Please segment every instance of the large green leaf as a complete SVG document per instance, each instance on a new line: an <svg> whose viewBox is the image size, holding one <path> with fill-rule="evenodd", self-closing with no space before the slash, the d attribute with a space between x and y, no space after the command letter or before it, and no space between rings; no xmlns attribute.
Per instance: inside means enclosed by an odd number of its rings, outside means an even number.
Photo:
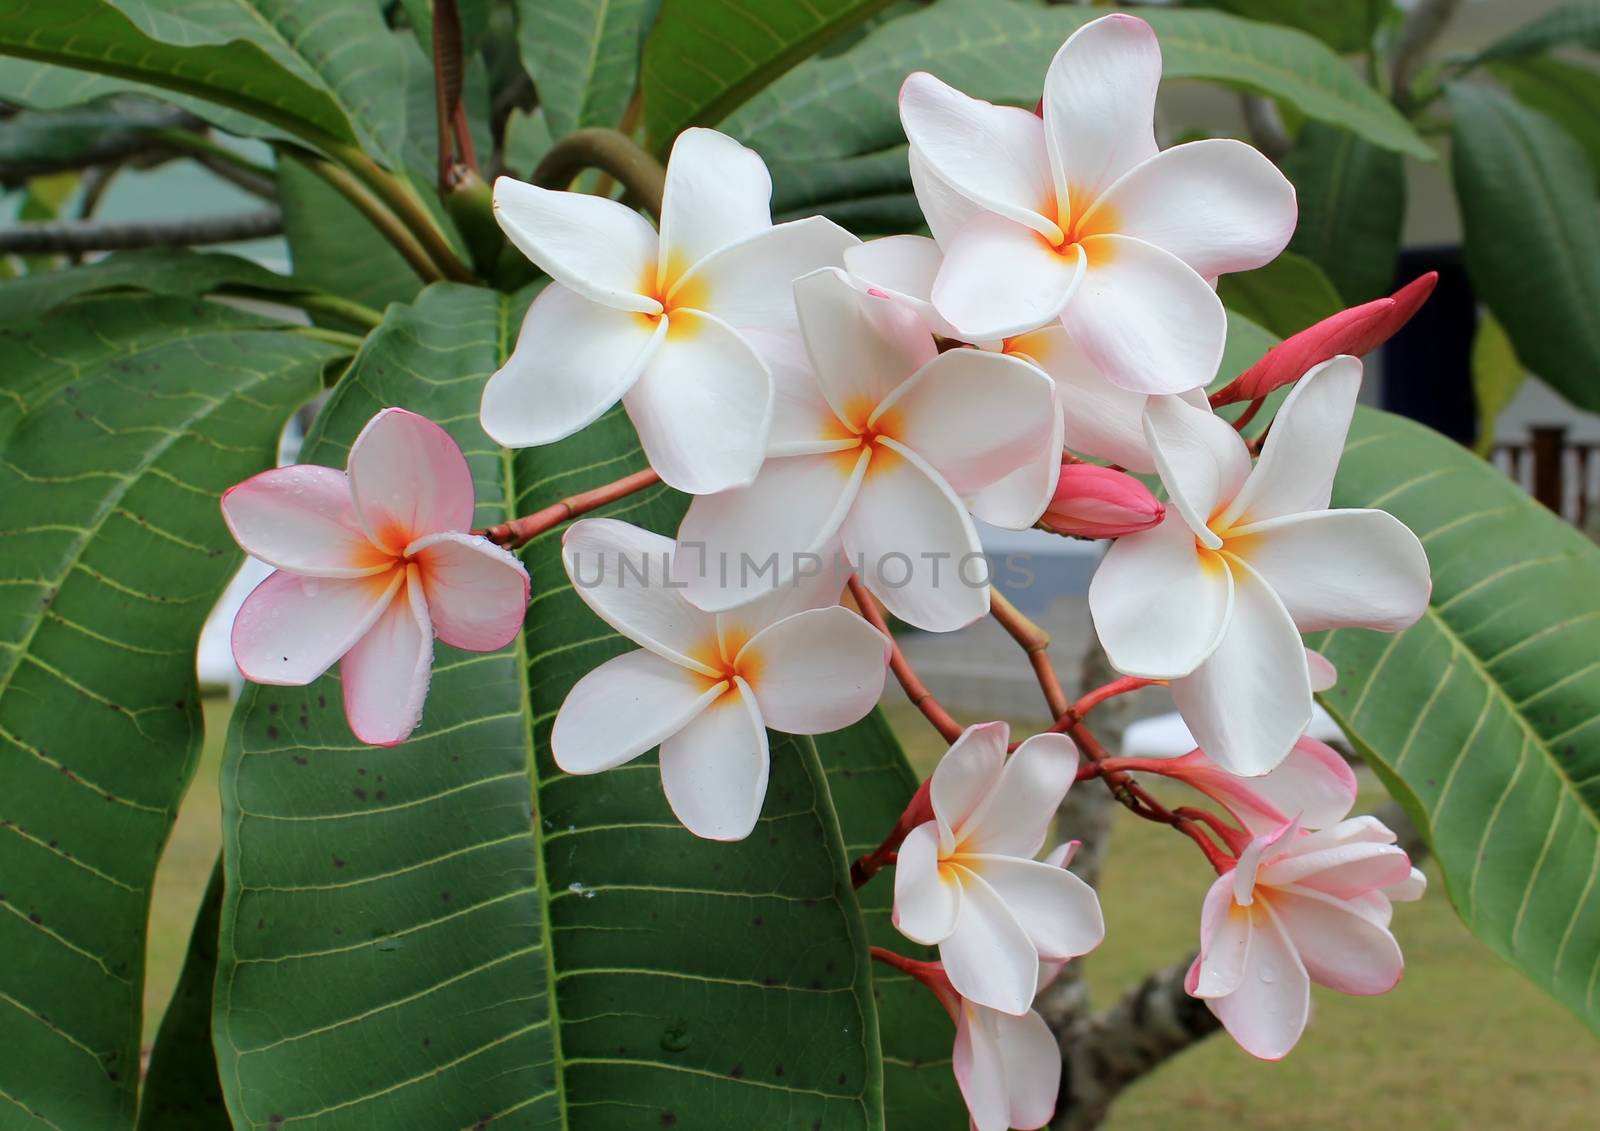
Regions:
<svg viewBox="0 0 1600 1131"><path fill-rule="evenodd" d="M1201 0L1200 6L1219 8L1238 16L1294 27L1312 34L1340 53L1360 52L1367 48L1378 25L1391 6L1389 0Z"/></svg>
<svg viewBox="0 0 1600 1131"><path fill-rule="evenodd" d="M234 716L223 779L227 876L215 1021L225 1094L236 1125L373 1128L562 1127L881 1127L881 1078L864 938L826 785L810 740L775 739L768 807L753 836L734 846L697 841L670 817L651 758L591 779L565 776L550 763L546 740L555 709L577 677L626 646L569 590L552 532L524 551L536 594L523 641L494 655L461 654L440 645L424 723L408 743L390 750L363 747L348 734L335 675L304 689L250 688ZM400 403L441 421L462 442L478 484L479 522L495 521L644 466L624 415L614 412L571 441L510 456L487 441L476 420L481 385L514 341L518 301L485 290L438 285L409 307L392 306L318 422L305 457L341 466L349 440L378 407ZM611 513L660 528L680 514L684 501L660 488L619 503Z"/></svg>
<svg viewBox="0 0 1600 1131"><path fill-rule="evenodd" d="M1398 153L1375 145L1346 129L1312 120L1303 126L1293 148L1282 160L1282 169L1295 186L1299 210L1298 223L1288 249L1315 262L1334 284L1346 304L1356 305L1387 294L1393 286L1406 203L1406 185L1403 160Z"/></svg>
<svg viewBox="0 0 1600 1131"><path fill-rule="evenodd" d="M904 142L895 96L907 73L925 69L975 97L1030 107L1038 101L1048 61L1071 32L1102 12L1078 6L1039 7L1010 0L938 0L924 10L886 22L855 47L834 57L811 59L755 97L728 119L724 128L775 160L820 160L874 153ZM1266 94L1295 106L1308 117L1336 123L1385 148L1427 157L1432 151L1392 107L1358 79L1345 62L1306 33L1213 12L1141 9L1160 37L1167 79L1205 79Z"/></svg>
<svg viewBox="0 0 1600 1131"><path fill-rule="evenodd" d="M537 84L541 108L555 138L585 126L618 126L636 85L647 15L653 6L651 0L517 0L517 39L523 63Z"/></svg>
<svg viewBox="0 0 1600 1131"><path fill-rule="evenodd" d="M1378 506L1395 513L1419 535L1429 554L1435 586L1430 606L1418 625L1392 637L1361 630L1336 630L1316 644L1340 670L1340 682L1321 698L1406 805L1438 858L1454 904L1473 931L1600 1031L1600 666L1599 549L1471 452L1419 425L1373 410L1359 409L1335 488L1335 506Z"/></svg>
<svg viewBox="0 0 1600 1131"><path fill-rule="evenodd" d="M1600 74L1591 68L1542 57L1533 57L1496 63L1491 68L1496 77L1505 83L1520 103L1552 118L1581 144L1597 177L1600 177L1600 118L1595 113L1600 104Z"/></svg>
<svg viewBox="0 0 1600 1131"><path fill-rule="evenodd" d="M1593 171L1579 145L1551 121L1487 87L1459 82L1448 88L1454 119L1453 172L1462 215L1466 264L1476 292L1504 326L1523 363L1580 408L1600 409L1600 323L1593 315L1600 306L1600 205Z"/></svg>
<svg viewBox="0 0 1600 1131"><path fill-rule="evenodd" d="M903 144L878 153L820 161L768 161L774 187L772 204L775 221L793 219L820 214L863 236L925 231L925 222L909 180L908 147Z"/></svg>
<svg viewBox="0 0 1600 1131"><path fill-rule="evenodd" d="M286 155L278 162L277 179L292 270L299 285L324 290L380 310L391 301L412 301L423 285L398 251L366 221L353 205L306 166Z"/></svg>
<svg viewBox="0 0 1600 1131"><path fill-rule="evenodd" d="M1595 0L1573 0L1566 4L1546 12L1487 47L1475 56L1475 62L1537 53L1567 43L1576 43L1593 48L1600 47L1600 3Z"/></svg>
<svg viewBox="0 0 1600 1131"><path fill-rule="evenodd" d="M806 3L774 4L760 0L665 0L647 40L641 67L642 112L648 138L657 151L665 152L681 129L696 125L715 125L762 88L818 50L831 39L852 28L887 4L889 0L810 0Z"/></svg>
<svg viewBox="0 0 1600 1131"><path fill-rule="evenodd" d="M1218 282L1218 295L1229 309L1240 313L1280 337L1287 337L1340 310L1343 306L1340 296L1326 276L1314 262L1290 252L1284 252L1269 264L1251 271L1223 276Z"/></svg>
<svg viewBox="0 0 1600 1131"><path fill-rule="evenodd" d="M0 1085L0 1125L121 1128L131 1125L138 1081L144 942L152 876L202 741L194 651L201 624L239 560L216 505L222 489L272 463L283 420L317 389L334 348L225 306L177 298L102 296L79 299L25 328L0 332L0 743Z"/></svg>

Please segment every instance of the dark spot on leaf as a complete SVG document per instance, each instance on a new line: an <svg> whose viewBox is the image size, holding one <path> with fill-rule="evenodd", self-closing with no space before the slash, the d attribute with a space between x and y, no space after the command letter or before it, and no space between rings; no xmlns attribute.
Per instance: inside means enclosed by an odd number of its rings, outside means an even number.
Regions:
<svg viewBox="0 0 1600 1131"><path fill-rule="evenodd" d="M374 796L376 800L381 801L386 800L386 791L382 790L377 790Z"/></svg>
<svg viewBox="0 0 1600 1131"><path fill-rule="evenodd" d="M825 972L832 973L836 972L836 962L832 960L828 960L825 965Z"/></svg>
<svg viewBox="0 0 1600 1131"><path fill-rule="evenodd" d="M258 918L258 921L256 925L256 930L261 930L265 928L265 918Z"/></svg>
<svg viewBox="0 0 1600 1131"><path fill-rule="evenodd" d="M836 1081L837 1085L842 1086L846 1085L847 1081L847 1075L842 1072L837 1076Z"/></svg>
<svg viewBox="0 0 1600 1131"><path fill-rule="evenodd" d="M367 798L367 794L365 790L360 788L353 789L353 795L359 800L365 801Z"/></svg>
<svg viewBox="0 0 1600 1131"><path fill-rule="evenodd" d="M741 1079L744 1075L744 1070L741 1062L734 1065L729 1072L729 1076L734 1079Z"/></svg>
<svg viewBox="0 0 1600 1131"><path fill-rule="evenodd" d="M356 770L358 776L364 776L367 774L367 770L363 767L357 767Z"/></svg>
<svg viewBox="0 0 1600 1131"><path fill-rule="evenodd" d="M431 1046L431 1037L427 1037L425 1036L422 1040L422 1046L426 1048Z"/></svg>
<svg viewBox="0 0 1600 1131"><path fill-rule="evenodd" d="M274 725L269 725L266 729L266 734L269 739L276 740L279 736L279 729Z"/></svg>
<svg viewBox="0 0 1600 1131"><path fill-rule="evenodd" d="M821 1119L817 1118L811 1125L811 1131L822 1131L823 1124Z"/></svg>
<svg viewBox="0 0 1600 1131"><path fill-rule="evenodd" d="M663 1110L658 1121L661 1126L672 1126L677 1124L677 1116L672 1110Z"/></svg>
<svg viewBox="0 0 1600 1131"><path fill-rule="evenodd" d="M756 927L760 927L764 925L764 917L758 915L753 918L752 922L752 926Z"/></svg>
<svg viewBox="0 0 1600 1131"><path fill-rule="evenodd" d="M325 709L327 705L325 695L319 693L317 697L317 701L319 708Z"/></svg>
<svg viewBox="0 0 1600 1131"><path fill-rule="evenodd" d="M813 990L818 990L822 989L822 982L816 978L809 979L808 987Z"/></svg>
<svg viewBox="0 0 1600 1131"><path fill-rule="evenodd" d="M279 712L279 704L275 703L269 703L267 707L268 713L275 715Z"/></svg>
<svg viewBox="0 0 1600 1131"><path fill-rule="evenodd" d="M343 869L346 865L346 861L336 856L332 856L332 863L336 869Z"/></svg>
<svg viewBox="0 0 1600 1131"><path fill-rule="evenodd" d="M783 1077L785 1073L784 1065L780 1062L774 1064L774 1075L777 1077Z"/></svg>
<svg viewBox="0 0 1600 1131"><path fill-rule="evenodd" d="M308 761L304 756L298 755L293 755L292 759L297 765L304 766L308 765Z"/></svg>
<svg viewBox="0 0 1600 1131"><path fill-rule="evenodd" d="M440 892L441 901L448 902L451 898L451 893L447 890Z"/></svg>
<svg viewBox="0 0 1600 1131"><path fill-rule="evenodd" d="M30 922L36 925L42 925L42 918L36 913L30 913L28 917Z"/></svg>

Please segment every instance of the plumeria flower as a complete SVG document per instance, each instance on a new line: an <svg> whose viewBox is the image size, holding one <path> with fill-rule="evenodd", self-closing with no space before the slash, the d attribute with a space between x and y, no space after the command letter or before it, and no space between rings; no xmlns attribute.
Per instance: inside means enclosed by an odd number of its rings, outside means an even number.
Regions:
<svg viewBox="0 0 1600 1131"><path fill-rule="evenodd" d="M1030 1130L1045 1127L1055 1114L1063 1060L1055 1037L1041 1015L1031 1009L1019 1017L960 998L953 1014L957 1029L951 1064L975 1131L1005 1131L1010 1128Z"/></svg>
<svg viewBox="0 0 1600 1131"><path fill-rule="evenodd" d="M1226 327L1224 311L1209 282L1218 275L1265 265L1284 248L1295 226L1294 189L1269 161L1245 144L1229 139L1200 140L1158 153L1152 125L1162 57L1153 30L1140 18L1118 13L1092 21L1075 32L1058 51L1047 73L1040 115L969 98L927 73L912 73L900 92L901 119L909 142L912 180L922 211L944 254L930 297L940 315L970 341L1022 334L1059 318L1074 340L1110 379L1142 393L1174 393L1208 383L1221 359Z"/></svg>
<svg viewBox="0 0 1600 1131"><path fill-rule="evenodd" d="M1348 815L1357 797L1358 781L1346 760L1336 750L1309 736L1301 736L1284 760L1264 775L1244 778L1229 772L1198 749L1180 757L1166 760L1157 772L1176 779L1218 801L1252 836L1274 831L1298 818L1301 828L1316 830L1336 824Z"/></svg>
<svg viewBox="0 0 1600 1131"><path fill-rule="evenodd" d="M241 674L258 684L307 685L340 661L344 707L353 733L366 744L394 745L406 740L420 720L429 684L435 635L449 645L472 651L495 651L514 640L529 601L529 576L516 557L469 531L474 513L474 486L466 460L447 432L422 416L391 407L375 415L351 446L346 471L306 464L268 470L225 491L221 503L224 520L243 550L276 569L249 594L232 625L232 650Z"/></svg>
<svg viewBox="0 0 1600 1131"><path fill-rule="evenodd" d="M1174 397L1151 397L1144 428L1169 499L1166 516L1156 528L1122 537L1112 545L1090 585L1089 602L1096 630L1114 667L1128 674L1170 680L1174 701L1199 746L1231 773L1260 774L1279 764L1311 721L1313 680L1299 632L1353 626L1397 632L1415 622L1426 608L1431 587L1426 556L1417 538L1398 519L1378 509L1328 509L1336 470L1359 390L1361 362L1341 356L1311 370L1284 401L1253 470L1246 444L1226 421Z"/></svg>
<svg viewBox="0 0 1600 1131"><path fill-rule="evenodd" d="M1007 760L1008 725L997 722L970 726L949 749L932 776L930 798L935 819L914 827L900 846L896 864L893 921L902 934L919 943L938 946L942 963L957 993L973 1002L1017 1017L1027 1013L1038 988L1041 962L1060 962L1089 952L1104 939L1104 923L1094 890L1056 861L1034 861L1060 803L1073 782L1078 762L1076 747L1062 734L1041 734L1030 738Z"/></svg>
<svg viewBox="0 0 1600 1131"><path fill-rule="evenodd" d="M1186 978L1186 991L1205 1002L1243 1049L1262 1059L1277 1060L1287 1054L1302 1034L1309 1014L1309 988L1312 981L1347 994L1372 995L1390 991L1404 972L1400 948L1389 930L1393 900L1415 900L1423 894L1426 880L1397 845L1393 833L1372 816L1347 820L1316 833L1305 833L1296 821L1257 836L1241 854L1235 868L1219 876L1208 892L1202 912L1201 949Z"/></svg>
<svg viewBox="0 0 1600 1131"><path fill-rule="evenodd" d="M796 349L791 280L814 269L836 263L855 237L820 216L772 226L769 175L759 156L718 132L694 127L679 135L669 160L659 235L638 213L615 201L581 193L547 190L501 176L494 186L494 215L513 244L553 278L525 316L515 351L485 387L481 412L484 431L508 448L548 444L579 431L621 398L652 466L670 486L695 494L750 483L764 456L774 394L766 354Z"/></svg>
<svg viewBox="0 0 1600 1131"><path fill-rule="evenodd" d="M712 840L742 840L759 818L770 770L766 727L797 734L824 733L850 725L868 714L882 693L890 647L887 639L857 614L837 604L841 583L825 574L790 584L732 613L710 614L688 604L671 572L673 541L614 519L586 519L571 525L563 539L564 561L578 594L606 623L643 647L605 662L579 680L566 697L554 723L551 744L555 762L568 773L589 774L617 767L659 745L662 786L674 814L693 834Z"/></svg>
<svg viewBox="0 0 1600 1131"><path fill-rule="evenodd" d="M1038 486L1026 524L1036 521L1052 493L1060 459L1048 450L1056 413L1054 385L1037 367L1005 355L960 348L941 353L915 313L886 295L858 289L841 270L827 269L797 280L794 292L811 367L787 369L775 413L768 459L750 487L694 499L679 530L678 575L686 581L688 598L706 610L727 610L789 580L802 561L838 540L867 585L897 617L921 628L944 632L970 623L989 611L987 569L966 500L1035 461L1042 461Z"/></svg>

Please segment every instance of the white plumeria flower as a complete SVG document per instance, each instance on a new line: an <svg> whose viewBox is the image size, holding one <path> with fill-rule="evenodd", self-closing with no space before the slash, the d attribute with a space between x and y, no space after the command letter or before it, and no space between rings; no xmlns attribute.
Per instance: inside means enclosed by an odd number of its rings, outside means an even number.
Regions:
<svg viewBox="0 0 1600 1131"><path fill-rule="evenodd" d="M1313 368L1284 401L1253 470L1246 444L1225 420L1174 397L1151 397L1145 416L1145 433L1171 502L1161 525L1116 540L1089 586L1089 605L1097 632L1113 666L1126 674L1170 680L1175 703L1199 746L1231 773L1266 773L1284 758L1312 719L1312 674L1299 633L1347 626L1397 631L1414 623L1426 608L1431 587L1426 556L1417 537L1390 513L1370 509L1328 510L1332 486L1359 390L1362 363L1346 355Z"/></svg>
<svg viewBox="0 0 1600 1131"><path fill-rule="evenodd" d="M901 89L900 106L918 202L945 256L930 296L939 313L968 340L1002 338L1034 329L1058 318L1101 372L1131 390L1172 394L1208 382L1221 359L1226 329L1224 311L1209 282L1218 275L1264 265L1284 249L1297 217L1293 187L1271 163L1247 145L1230 139L1207 139L1158 152L1153 133L1154 104L1161 73L1160 48L1148 23L1120 12L1085 24L1058 50L1045 79L1042 115L972 99L926 73L913 73Z"/></svg>
<svg viewBox="0 0 1600 1131"><path fill-rule="evenodd" d="M1427 883L1387 828L1373 817L1351 819L1315 833L1304 833L1296 821L1256 837L1240 856L1235 868L1219 876L1207 893L1202 912L1201 949L1185 980L1186 991L1205 1002L1246 1052L1274 1061L1288 1054L1303 1032L1309 1013L1309 988L1312 981L1346 994L1371 995L1390 991L1403 975L1403 956L1389 928L1393 900L1420 899Z"/></svg>
<svg viewBox="0 0 1600 1131"><path fill-rule="evenodd" d="M662 786L675 815L697 837L735 841L749 835L759 817L770 771L766 727L797 734L817 734L839 729L860 720L874 707L883 689L890 641L858 615L837 604L840 582L821 576L785 587L731 614L710 614L688 604L670 573L673 541L617 520L588 518L571 525L563 539L564 561L577 592L605 622L643 647L607 661L577 681L555 719L551 741L553 758L566 773L589 774L619 766L659 745Z"/></svg>
<svg viewBox="0 0 1600 1131"><path fill-rule="evenodd" d="M793 288L810 365L783 367L767 461L752 486L694 499L680 528L678 576L686 579L690 599L703 608L726 611L791 578L805 559L840 540L847 559L861 565L862 579L897 617L933 632L957 629L988 613L987 565L965 501L1039 460L1039 497L1030 483L1021 490L1038 510L1022 517L1031 525L1047 503L1060 467L1047 442L1057 417L1053 383L1038 368L1012 357L963 348L941 353L916 313L887 296L861 291L839 270L827 269L798 280Z"/></svg>
<svg viewBox="0 0 1600 1131"><path fill-rule="evenodd" d="M1028 1011L1040 983L1040 962L1060 962L1089 952L1104 938L1104 923L1095 891L1055 861L1034 861L1062 799L1073 783L1079 759L1073 742L1062 734L1040 734L1029 739L1007 760L1008 725L997 722L970 726L950 748L933 774L929 795L935 818L912 829L897 852L893 919L897 928L912 941L939 947L940 959L955 991L968 1000L1017 1017Z"/></svg>
<svg viewBox="0 0 1600 1131"><path fill-rule="evenodd" d="M231 643L236 663L247 680L268 685L308 685L339 661L344 708L354 735L370 745L394 745L406 740L420 720L430 680L435 635L449 645L472 651L497 651L517 637L528 604L529 578L516 557L469 531L474 516L474 488L470 469L453 439L438 424L403 409L388 408L374 416L351 445L346 471L306 464L267 470L227 490L220 501L224 520L244 551L277 568L249 594L234 620Z"/></svg>
<svg viewBox="0 0 1600 1131"><path fill-rule="evenodd" d="M767 353L792 351L796 332L791 280L822 266L838 264L854 237L826 219L814 217L773 226L770 217L771 178L759 156L718 132L694 127L679 135L669 161L659 235L640 214L615 201L581 193L547 190L501 176L495 183L494 214L510 241L554 279L528 309L515 350L484 389L481 414L484 431L508 448L546 444L576 433L622 398L651 464L669 486L697 494L750 483L764 456L774 396Z"/></svg>
<svg viewBox="0 0 1600 1131"><path fill-rule="evenodd" d="M1036 364L1055 381L1062 420L1055 446L1104 459L1136 472L1153 473L1156 469L1141 427L1147 395L1112 384L1059 322L994 341L975 343L981 348L1002 352ZM935 241L923 236L897 235L868 241L845 250L846 269L870 286L887 292L915 309L933 333L962 341L961 335L937 311L930 298L944 257ZM980 508L989 498L981 496L974 499L973 514L1001 527L1012 525ZM1208 405L1203 387L1197 387L1178 394L1198 408Z"/></svg>
<svg viewBox="0 0 1600 1131"><path fill-rule="evenodd" d="M1030 1010L1018 1017L961 998L954 1009L957 1030L952 1059L953 1072L969 1112L971 1127L979 1131L1030 1131L1047 1125L1055 1113L1063 1059L1055 1037L1040 1014Z"/></svg>

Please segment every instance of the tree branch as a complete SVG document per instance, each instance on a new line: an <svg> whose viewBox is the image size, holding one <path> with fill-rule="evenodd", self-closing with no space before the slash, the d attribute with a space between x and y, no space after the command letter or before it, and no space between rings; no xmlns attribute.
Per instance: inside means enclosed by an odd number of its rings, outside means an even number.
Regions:
<svg viewBox="0 0 1600 1131"><path fill-rule="evenodd" d="M1263 95L1249 93L1241 95L1241 104L1245 120L1253 143L1257 149L1274 162L1280 161L1292 147L1292 142L1282 120L1275 101Z"/></svg>
<svg viewBox="0 0 1600 1131"><path fill-rule="evenodd" d="M1425 54L1454 15L1461 0L1419 0L1408 16L1400 32L1390 71L1391 96L1396 106L1404 113L1413 107L1411 88L1422 67Z"/></svg>
<svg viewBox="0 0 1600 1131"><path fill-rule="evenodd" d="M625 188L629 197L651 214L659 217L665 184L665 170L663 165L630 138L618 131L604 128L586 128L577 130L563 138L549 150L533 172L530 183L547 188L564 189L583 171L593 168L607 173Z"/></svg>
<svg viewBox="0 0 1600 1131"><path fill-rule="evenodd" d="M249 213L170 221L107 223L88 221L67 221L24 224L0 230L0 253L30 254L59 252L77 253L153 247L213 244L263 238L281 234L283 227L282 211L274 207Z"/></svg>

